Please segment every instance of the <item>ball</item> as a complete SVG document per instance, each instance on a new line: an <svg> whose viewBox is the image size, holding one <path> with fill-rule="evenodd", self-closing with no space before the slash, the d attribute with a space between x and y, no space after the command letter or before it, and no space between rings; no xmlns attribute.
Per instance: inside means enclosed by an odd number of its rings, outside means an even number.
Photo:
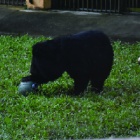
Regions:
<svg viewBox="0 0 140 140"><path fill-rule="evenodd" d="M138 64L140 64L140 56L138 59Z"/></svg>
<svg viewBox="0 0 140 140"><path fill-rule="evenodd" d="M37 84L31 81L27 81L29 82L22 82L19 84L18 91L20 93L23 95L27 95L29 93L36 91L38 86Z"/></svg>

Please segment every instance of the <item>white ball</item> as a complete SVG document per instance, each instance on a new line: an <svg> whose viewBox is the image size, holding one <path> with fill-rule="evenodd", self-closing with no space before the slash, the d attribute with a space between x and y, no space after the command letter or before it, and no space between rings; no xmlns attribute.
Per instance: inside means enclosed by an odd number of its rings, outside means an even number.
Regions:
<svg viewBox="0 0 140 140"><path fill-rule="evenodd" d="M138 59L138 63L140 64L140 56Z"/></svg>
<svg viewBox="0 0 140 140"><path fill-rule="evenodd" d="M19 85L18 89L19 93L24 94L22 95L27 95L27 93L32 92L36 89L35 88L38 88L36 87L35 87L35 83L31 81L27 81L29 82L21 82Z"/></svg>

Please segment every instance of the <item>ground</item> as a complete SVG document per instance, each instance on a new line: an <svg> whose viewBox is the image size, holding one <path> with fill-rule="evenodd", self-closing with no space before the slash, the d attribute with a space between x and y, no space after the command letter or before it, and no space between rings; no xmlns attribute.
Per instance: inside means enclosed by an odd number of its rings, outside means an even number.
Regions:
<svg viewBox="0 0 140 140"><path fill-rule="evenodd" d="M0 34L23 34L40 35L49 36L53 37L56 36L69 34L92 29L92 30L97 29L104 31L110 38L117 40L133 41L140 41L140 32L137 32L140 26L140 14L122 15L110 14L112 15L106 14L102 14L90 12L81 12L75 11L77 12L67 11L35 11L27 10L23 7L1 6L0 7Z"/></svg>

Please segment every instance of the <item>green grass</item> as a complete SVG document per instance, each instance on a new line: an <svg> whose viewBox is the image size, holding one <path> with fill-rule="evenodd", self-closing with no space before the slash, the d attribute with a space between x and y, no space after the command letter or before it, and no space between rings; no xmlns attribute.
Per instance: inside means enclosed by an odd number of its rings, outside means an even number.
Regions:
<svg viewBox="0 0 140 140"><path fill-rule="evenodd" d="M90 92L90 85L83 96L74 97L66 94L73 88L73 81L65 72L63 76L54 82L50 82L42 87L41 91L36 94L31 94L26 97L23 96L18 93L17 88L22 77L28 75L31 61L31 46L38 41L45 40L45 37L34 38L27 35L19 37L5 36L0 36L0 139L5 140L31 140L62 139L100 138L109 137L121 137L140 136L140 67L137 63L137 59L140 55L139 52L140 46L139 42L134 44L122 43L119 41L112 43L115 51L115 56L113 68L110 77L106 80L104 90L100 95Z"/></svg>

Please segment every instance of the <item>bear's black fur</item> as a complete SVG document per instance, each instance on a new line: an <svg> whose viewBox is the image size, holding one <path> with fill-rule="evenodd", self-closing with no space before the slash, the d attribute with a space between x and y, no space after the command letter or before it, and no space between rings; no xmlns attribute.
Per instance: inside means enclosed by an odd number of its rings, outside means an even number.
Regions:
<svg viewBox="0 0 140 140"><path fill-rule="evenodd" d="M113 61L113 57L114 55L112 47L108 37L102 32L100 31L94 31L90 30L92 31L80 32L80 33L68 36L60 37L50 40L44 42L40 42L34 45L32 49L32 55L31 69L30 71L31 75L23 78L22 81L33 81L39 84L47 83L49 81L53 81L62 75L62 74L65 70L74 80L74 94L78 94L82 92L86 89L87 86L89 81L91 81L91 83L93 91L98 92L102 91L104 83L104 82L109 75L112 67Z"/></svg>

